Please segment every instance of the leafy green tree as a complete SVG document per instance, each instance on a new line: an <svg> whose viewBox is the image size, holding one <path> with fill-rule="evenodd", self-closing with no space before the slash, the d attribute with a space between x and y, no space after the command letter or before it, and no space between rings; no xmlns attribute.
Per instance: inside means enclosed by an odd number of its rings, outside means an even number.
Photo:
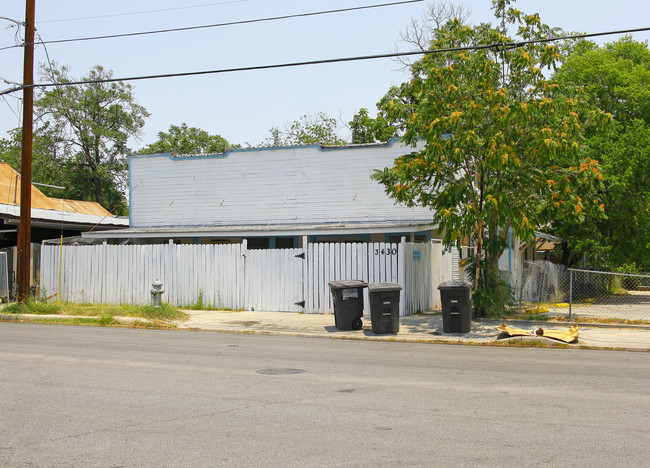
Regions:
<svg viewBox="0 0 650 468"><path fill-rule="evenodd" d="M61 186L65 186L69 183L66 174L62 168L64 161L57 151L52 135L47 132L38 132L33 136L32 151L32 182ZM22 160L21 150L22 142L21 129L15 129L9 132L9 138L0 140L0 158L20 173ZM59 198L63 197L72 198L71 193L66 190L53 189L40 186L40 190L50 196Z"/></svg>
<svg viewBox="0 0 650 468"><path fill-rule="evenodd" d="M61 162L63 171L68 181L66 186L74 192L71 197L99 202L106 208L118 214L125 214L127 210L123 195L127 185L126 161L125 156L129 151L127 144L129 138L138 137L148 115L147 110L136 102L131 85L120 82L103 82L113 77L111 72L98 65L92 68L82 81L95 81L88 84L53 87L42 92L35 102L35 134L51 138L52 148ZM70 83L68 67L53 65L41 67L41 74L57 83Z"/></svg>
<svg viewBox="0 0 650 468"><path fill-rule="evenodd" d="M284 131L274 126L270 131L271 135L262 146L294 146L319 143L326 145L341 145L346 144L346 140L339 136L339 125L337 119L330 117L325 112L319 112L315 114L305 114L298 120L286 125Z"/></svg>
<svg viewBox="0 0 650 468"><path fill-rule="evenodd" d="M174 125L170 125L168 132L158 132L158 140L155 142L142 148L139 152L148 154L161 153L192 154L199 154L222 153L233 147L227 140L218 135L211 135L207 131L194 127L188 127L186 123L182 123L180 126Z"/></svg>
<svg viewBox="0 0 650 468"><path fill-rule="evenodd" d="M554 76L565 90L581 86L589 98L602 110L611 113L616 121L612 131L604 136L601 132L588 132L586 143L594 157L600 161L603 171L604 189L600 195L605 205L606 218L588 219L583 223L578 224L565 220L556 220L553 224L556 234L563 238L563 262L568 264L580 254L587 255L591 266L613 268L627 264L636 264L646 269L650 268L650 166L649 162L650 136L650 54L647 43L633 41L629 36L600 47L593 42L585 41L578 43Z"/></svg>
<svg viewBox="0 0 650 468"><path fill-rule="evenodd" d="M580 145L586 125L606 125L610 119L602 112L590 110L580 92L569 97L559 92L559 86L544 75L560 60L558 45L529 43L515 48L496 47L491 45L546 38L555 31L543 24L537 14L527 15L512 7L510 0L493 0L493 10L497 19L515 27L517 38L508 37L503 29L486 24L470 27L455 19L435 31L431 49L448 49L481 46L486 48L430 54L412 66L412 80L390 90L380 103L380 109L390 120L404 123L404 142L414 147L419 140L426 142L424 149L399 157L393 166L377 173L376 178L385 185L387 193L400 202L431 207L433 223L438 223L447 243L457 243L469 235L477 244L476 297L490 293L481 288L483 275L498 273L498 259L506 247L505 234L510 227L516 236L525 241L533 238L534 231L556 218L582 219L602 212L603 208L595 192L602 178L597 162L584 153Z"/></svg>
<svg viewBox="0 0 650 468"><path fill-rule="evenodd" d="M635 119L640 119L648 125L650 121L650 53L647 43L635 41L627 36L619 40L600 47L591 41L582 41L576 45L573 52L565 61L555 74L555 79L564 86L581 86L601 110L611 113L618 122L626 124Z"/></svg>
<svg viewBox="0 0 650 468"><path fill-rule="evenodd" d="M397 128L390 123L384 116L380 114L375 118L370 117L366 108L361 108L358 113L354 115L353 119L349 124L352 134L352 143L355 144L379 142L387 141L391 138L397 135Z"/></svg>

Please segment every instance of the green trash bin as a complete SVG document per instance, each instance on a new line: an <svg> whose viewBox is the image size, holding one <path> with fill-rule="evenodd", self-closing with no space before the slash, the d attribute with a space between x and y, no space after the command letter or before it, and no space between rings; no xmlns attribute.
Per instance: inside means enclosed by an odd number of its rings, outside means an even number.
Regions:
<svg viewBox="0 0 650 468"><path fill-rule="evenodd" d="M399 310L401 285L397 283L369 283L368 286L372 332L376 334L395 333L399 333Z"/></svg>
<svg viewBox="0 0 650 468"><path fill-rule="evenodd" d="M443 329L444 333L467 333L471 331L471 315L472 311L471 302L471 284L467 282L453 281L451 282L443 282L438 287L440 293L442 305L443 325Z"/></svg>
<svg viewBox="0 0 650 468"><path fill-rule="evenodd" d="M343 331L352 330L360 330L362 327L362 320L364 305L363 290L368 284L359 280L343 280L328 282L333 299L334 307L335 324L336 328Z"/></svg>

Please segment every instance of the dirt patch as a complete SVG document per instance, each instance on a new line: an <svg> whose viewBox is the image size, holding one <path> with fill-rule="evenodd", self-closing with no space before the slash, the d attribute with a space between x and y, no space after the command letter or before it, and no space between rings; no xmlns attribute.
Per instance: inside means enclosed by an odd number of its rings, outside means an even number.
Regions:
<svg viewBox="0 0 650 468"><path fill-rule="evenodd" d="M231 322L227 322L228 324L235 325L239 325L247 327L251 327L259 324L261 322L257 321L235 321Z"/></svg>

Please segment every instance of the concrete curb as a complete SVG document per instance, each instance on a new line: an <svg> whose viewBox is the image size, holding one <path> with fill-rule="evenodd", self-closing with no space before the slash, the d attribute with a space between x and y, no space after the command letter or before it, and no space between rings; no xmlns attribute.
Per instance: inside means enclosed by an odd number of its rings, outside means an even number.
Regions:
<svg viewBox="0 0 650 468"><path fill-rule="evenodd" d="M333 331L312 322L301 330L282 322L267 321L266 324L251 325L237 325L238 322L228 322L226 327L220 321L194 323L190 321L170 321L165 323L173 324L176 328L161 328L173 330L199 331L238 334L265 335L361 341L407 343L468 345L475 346L510 346L533 347L524 345L517 345L516 342L537 342L542 344L541 348L612 350L650 352L650 332L647 348L645 336L650 327L644 326L622 326L606 324L602 327L591 327L591 324L578 324L584 329L592 328L609 329L613 333L637 333L642 332L644 336L642 340L637 339L633 346L625 346L625 339L620 339L620 346L617 340L603 339L602 334L585 339L581 336L578 343L567 343L538 336L516 336L498 339L499 334L496 329L504 320L480 320L475 322L479 326L471 338L460 334L445 334L440 332L440 327L434 328L431 321L425 322L430 327L416 329L403 326L399 334L373 335L367 327L360 331ZM59 319L98 318L97 316L49 315L31 314L0 314L0 321L21 323L32 321L47 322ZM506 323L524 328L554 328L566 326L568 323L528 321L506 321ZM122 325L131 325L136 322L154 323L146 318L114 316L115 321Z"/></svg>
<svg viewBox="0 0 650 468"><path fill-rule="evenodd" d="M473 321L476 323L481 323L487 325L491 325L498 326L504 323L521 327L529 327L538 328L563 326L576 324L580 327L587 328L591 327L596 328L630 329L645 330L650 330L650 325L621 324L613 323L600 323L596 322L592 323L588 323L568 321L564 322L546 321L507 320L489 319L480 319Z"/></svg>
<svg viewBox="0 0 650 468"><path fill-rule="evenodd" d="M0 321L11 322L20 322L32 320L36 320L51 321L59 319L98 319L102 317L98 316L82 316L74 315L42 314L0 314ZM134 317L112 316L116 322L123 324L131 324L137 322L153 323L148 318Z"/></svg>
<svg viewBox="0 0 650 468"><path fill-rule="evenodd" d="M463 345L470 346L498 346L530 348L530 346L521 346L511 343L517 341L542 342L541 349L569 349L592 350L644 352L650 352L650 348L607 346L595 346L578 341L578 343L566 343L541 336L515 336L499 339L471 340L453 339L453 336L442 336L438 338L418 337L392 334L371 336L363 335L326 335L319 333L295 331L267 330L250 329L246 330L190 327L180 327L175 330L183 330L187 331L255 335L269 335L289 337L297 337L357 341L376 341L398 343L427 344Z"/></svg>

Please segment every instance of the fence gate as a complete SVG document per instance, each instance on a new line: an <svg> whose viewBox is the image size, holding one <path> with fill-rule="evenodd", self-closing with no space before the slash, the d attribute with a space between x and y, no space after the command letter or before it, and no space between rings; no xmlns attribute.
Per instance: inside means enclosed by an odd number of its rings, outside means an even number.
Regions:
<svg viewBox="0 0 650 468"><path fill-rule="evenodd" d="M245 254L245 270L244 275L246 284L244 290L245 297L244 302L246 310L264 310L298 312L303 311L304 301L303 280L305 257L302 249L274 249L272 250L247 250Z"/></svg>
<svg viewBox="0 0 650 468"><path fill-rule="evenodd" d="M403 276L399 267L403 252L403 244L373 243L311 243L307 245L306 256L305 293L305 306L304 311L310 313L333 313L333 305L328 283L332 281L354 279L369 282L394 282L402 284ZM369 304L367 289L364 289L364 304ZM400 311L402 314L404 301L400 301Z"/></svg>

